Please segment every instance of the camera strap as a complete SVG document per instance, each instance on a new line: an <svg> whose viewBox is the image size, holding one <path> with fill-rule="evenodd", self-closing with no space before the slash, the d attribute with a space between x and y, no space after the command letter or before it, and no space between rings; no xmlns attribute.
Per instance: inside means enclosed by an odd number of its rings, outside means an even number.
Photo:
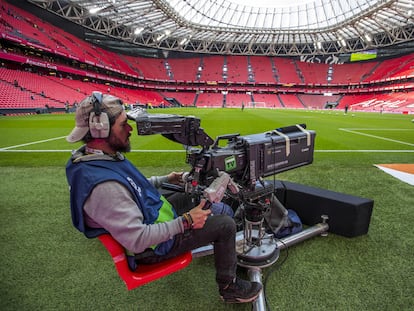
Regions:
<svg viewBox="0 0 414 311"><path fill-rule="evenodd" d="M272 133L276 134L284 138L285 139L286 149L285 147L286 151L286 156L289 156L290 152L290 140L289 136L277 130L273 130Z"/></svg>
<svg viewBox="0 0 414 311"><path fill-rule="evenodd" d="M296 127L302 132L306 135L307 139L307 146L310 146L311 142L311 135L309 131L308 131L300 125L298 124L296 124Z"/></svg>

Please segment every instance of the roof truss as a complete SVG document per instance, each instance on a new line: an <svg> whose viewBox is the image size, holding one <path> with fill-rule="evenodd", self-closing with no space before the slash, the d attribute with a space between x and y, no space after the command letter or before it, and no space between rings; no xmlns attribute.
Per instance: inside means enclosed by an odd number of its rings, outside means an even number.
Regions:
<svg viewBox="0 0 414 311"><path fill-rule="evenodd" d="M192 17L196 17L192 7L183 7L182 12L177 12L170 4L173 0L168 1L162 0L100 0L96 1L82 0L28 0L45 9L63 17L88 29L114 39L149 48L176 51L215 54L256 55L285 55L289 56L334 54L347 53L390 46L413 40L414 21L412 14L414 0L380 0L368 8L338 23L318 28L287 28L283 26L276 28L264 28L263 16L271 18L269 8L262 17L252 11L250 16L255 18L253 24L258 27L226 27L218 22L224 18L241 23L244 17L235 11L226 16L217 15L214 4L218 4L218 0L205 2L204 11L216 15L213 20L217 25L190 22ZM90 8L100 8L99 14L90 14ZM134 34L137 27L142 29L138 35ZM194 0L187 0L188 3L198 3ZM326 7L325 11L335 9L332 7ZM230 12L228 7L221 10ZM230 5L224 0L223 5ZM89 40L94 40L92 36Z"/></svg>

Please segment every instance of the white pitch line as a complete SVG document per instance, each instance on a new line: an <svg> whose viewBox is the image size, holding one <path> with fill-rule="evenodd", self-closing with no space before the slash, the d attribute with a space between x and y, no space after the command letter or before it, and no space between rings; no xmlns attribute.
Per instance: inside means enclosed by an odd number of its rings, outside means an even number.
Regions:
<svg viewBox="0 0 414 311"><path fill-rule="evenodd" d="M52 138L44 140L32 142L29 143L0 148L0 152L23 153L30 153L53 152L59 153L61 152L70 153L74 150L52 150L54 149L47 150L41 149L37 150L33 150L13 149L17 148L55 140L58 140L66 137L65 135L60 137ZM314 150L315 153L364 153L370 153L368 152L377 153L413 153L414 150ZM185 150L137 150L135 149L130 152L145 153L182 153L187 151ZM373 135L356 132L349 129L339 128L341 130L353 133L372 137L390 141L409 145L414 147L414 144L399 141L377 136ZM372 129L365 129L361 128L356 130L374 130Z"/></svg>
<svg viewBox="0 0 414 311"><path fill-rule="evenodd" d="M179 153L186 152L186 150L131 150L131 152L152 152L163 153L161 152L169 153L169 152L173 153L177 152Z"/></svg>
<svg viewBox="0 0 414 311"><path fill-rule="evenodd" d="M343 128L339 128L339 130L340 130L364 136L375 138L383 140L390 141L395 143L406 144L404 145L414 146L414 144L401 141L388 138L374 135L363 133L362 133L355 131ZM359 129L362 130L366 130L364 129Z"/></svg>
<svg viewBox="0 0 414 311"><path fill-rule="evenodd" d="M414 150L314 150L315 153L414 153Z"/></svg>
<svg viewBox="0 0 414 311"><path fill-rule="evenodd" d="M74 150L41 150L43 149L35 150L26 150L20 149L12 150L4 148L2 148L1 150L0 148L0 153L2 152L7 153L5 152L14 153L27 153L46 152L55 152L59 153L60 152L65 152L70 153ZM146 153L144 152L153 153L182 153L186 151L184 150L131 150L131 152L141 152Z"/></svg>
<svg viewBox="0 0 414 311"><path fill-rule="evenodd" d="M384 131L413 131L413 129L401 129L393 128L395 129L389 128L347 128L345 129L341 128L339 129L346 130L354 130L359 131L357 130L372 131L379 131L377 130Z"/></svg>
<svg viewBox="0 0 414 311"><path fill-rule="evenodd" d="M71 150L21 150L23 149L17 150L12 150L0 149L0 153L42 153L42 152L46 153L50 152L61 153L61 152L70 153L73 151Z"/></svg>
<svg viewBox="0 0 414 311"><path fill-rule="evenodd" d="M314 150L315 153L414 153L414 150ZM70 153L74 150L21 150L23 149L17 150L12 150L0 149L0 153L38 153L45 152L43 153L51 152L62 153L60 152ZM131 150L131 152L140 153L182 153L186 150Z"/></svg>
<svg viewBox="0 0 414 311"><path fill-rule="evenodd" d="M47 142L64 138L67 136L62 136L60 137L52 138L44 140L32 142L23 144L17 145L1 148L0 147L0 151L11 149L17 148L25 146L27 146L40 143Z"/></svg>

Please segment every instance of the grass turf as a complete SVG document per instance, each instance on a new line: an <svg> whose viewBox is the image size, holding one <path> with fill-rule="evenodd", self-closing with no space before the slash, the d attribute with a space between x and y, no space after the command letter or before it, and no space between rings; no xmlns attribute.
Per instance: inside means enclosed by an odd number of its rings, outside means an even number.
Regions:
<svg viewBox="0 0 414 311"><path fill-rule="evenodd" d="M368 234L351 239L332 234L312 239L283 251L281 257L287 256L286 261L264 270L269 310L410 310L414 304L414 270L412 264L414 252L414 231L411 226L414 215L414 188L375 168L372 164L391 163L414 163L414 126L409 115L399 115L359 113L345 115L341 112L246 109L242 112L238 109L182 109L163 112L200 116L205 131L214 138L218 135L237 132L243 135L265 131L291 124L306 123L308 128L317 131L314 164L278 174L276 178L373 199L375 203ZM0 167L1 239L2 243L1 274L1 310L251 310L251 305L226 305L219 301L214 278L214 265L212 256L196 259L186 269L129 292L117 275L111 259L97 240L87 240L71 226L68 192L64 169L70 150L77 147L66 142L63 138L74 125L74 114L0 117ZM134 151L126 156L147 175L165 174L173 170L188 169L181 146L158 135L137 136L135 132L131 138ZM154 149L178 151L174 152L137 152Z"/></svg>

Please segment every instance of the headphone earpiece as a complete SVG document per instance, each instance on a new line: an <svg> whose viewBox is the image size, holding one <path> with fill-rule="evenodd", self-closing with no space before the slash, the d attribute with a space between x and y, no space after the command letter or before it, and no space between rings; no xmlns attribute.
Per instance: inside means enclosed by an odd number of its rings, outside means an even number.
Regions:
<svg viewBox="0 0 414 311"><path fill-rule="evenodd" d="M105 138L109 137L110 129L110 125L109 118L107 113L101 111L102 99L103 96L101 92L94 91L92 94L92 98L93 110L90 114L89 119L89 127L92 138Z"/></svg>

